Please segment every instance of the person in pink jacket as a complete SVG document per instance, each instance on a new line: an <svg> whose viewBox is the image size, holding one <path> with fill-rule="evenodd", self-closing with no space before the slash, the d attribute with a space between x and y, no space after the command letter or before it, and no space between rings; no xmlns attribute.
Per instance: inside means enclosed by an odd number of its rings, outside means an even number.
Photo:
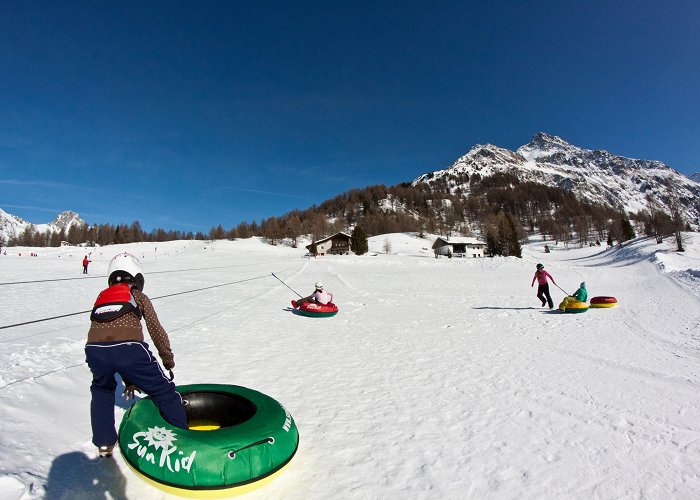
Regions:
<svg viewBox="0 0 700 500"><path fill-rule="evenodd" d="M545 270L543 264L539 263L536 265L537 269L532 280L531 287L534 285L536 279L538 283L538 289L537 296L540 300L543 308L548 303L549 309L553 309L553 301L550 294L547 279L548 277L556 286L556 283L552 276Z"/></svg>
<svg viewBox="0 0 700 500"><path fill-rule="evenodd" d="M293 307L296 308L300 306L305 302L313 302L325 305L333 302L333 294L329 291L323 289L323 284L320 282L315 282L315 291L311 295L292 302Z"/></svg>

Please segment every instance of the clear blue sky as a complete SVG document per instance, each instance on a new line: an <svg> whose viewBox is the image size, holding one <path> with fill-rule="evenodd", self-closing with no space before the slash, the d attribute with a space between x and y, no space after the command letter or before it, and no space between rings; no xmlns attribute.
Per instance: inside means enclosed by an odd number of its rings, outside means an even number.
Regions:
<svg viewBox="0 0 700 500"><path fill-rule="evenodd" d="M129 223L138 219L147 230L157 227L207 232L212 225L232 226L308 207L352 188L409 181L428 171L447 167L476 143L492 143L512 150L528 142L538 130L558 135L576 145L637 158L660 160L688 175L700 169L700 1L685 1L300 1L72 2L4 0L0 6L0 208L35 223L50 222L60 210L75 210L89 223Z"/></svg>

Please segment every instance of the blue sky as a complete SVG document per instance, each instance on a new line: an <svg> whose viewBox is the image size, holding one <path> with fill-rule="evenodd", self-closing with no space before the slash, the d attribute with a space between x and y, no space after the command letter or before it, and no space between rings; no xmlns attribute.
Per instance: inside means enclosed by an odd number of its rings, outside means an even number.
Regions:
<svg viewBox="0 0 700 500"><path fill-rule="evenodd" d="M538 130L558 135L576 145L632 157L663 161L687 175L700 170L700 1L352 1L32 2L5 0L0 7L0 208L34 223L50 222L62 210L75 210L89 223L128 223L138 219L143 227L203 231L221 223L225 228L311 206L353 188L410 181L424 173L446 167L478 142L514 149L528 142Z"/></svg>

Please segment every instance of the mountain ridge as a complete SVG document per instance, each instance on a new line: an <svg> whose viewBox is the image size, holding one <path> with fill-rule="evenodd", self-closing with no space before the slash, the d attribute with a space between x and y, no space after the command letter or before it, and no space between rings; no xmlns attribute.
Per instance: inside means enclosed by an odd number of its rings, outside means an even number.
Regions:
<svg viewBox="0 0 700 500"><path fill-rule="evenodd" d="M31 227L37 232L43 234L50 232L54 233L62 230L67 233L71 226L76 225L86 225L86 222L75 212L69 210L62 212L51 222L43 224L34 224L7 212L0 208L0 237L6 243L11 239L17 238L22 232Z"/></svg>
<svg viewBox="0 0 700 500"><path fill-rule="evenodd" d="M590 150L573 145L560 137L542 132L537 132L530 142L513 151L492 144L476 145L447 168L421 175L412 182L413 187L423 183L430 184L445 177L456 179L448 183L451 190L469 193L469 184L464 177L477 174L483 177L500 173L512 174L522 181L529 181L565 189L587 201L604 204L631 212L660 210L670 213L677 204L683 216L695 227L700 227L700 182L687 177L661 161L636 159L619 156L604 150Z"/></svg>
<svg viewBox="0 0 700 500"><path fill-rule="evenodd" d="M449 167L424 174L412 181L387 188L383 185L351 190L304 210L294 210L284 215L263 220L260 225L243 222L226 233L220 225L210 231L209 238L230 238L266 235L273 241L285 234L324 234L329 230L346 230L361 221L370 230L413 230L442 224L442 231L478 230L488 216L486 192L496 181L500 187L491 210L511 210L521 216L520 224L552 224L551 217L558 214L557 226L571 226L578 217L576 210L592 210L563 200L562 196L548 190L557 190L574 200L605 208L594 217L598 222L616 217L615 213L622 209L631 214L639 214L641 221L653 219L655 213L672 214L676 208L685 221L697 230L700 226L700 182L685 176L661 161L626 158L606 151L580 148L555 135L537 132L530 142L513 151L491 144L476 144ZM68 231L74 224L86 225L76 212L64 211L52 223L35 225L0 209L0 243L10 243L30 227L37 233ZM102 236L90 235L96 241L110 242L117 236L113 227ZM517 181L529 186L536 185L542 189L527 188L514 191ZM499 180L490 180L485 187L481 180L507 173ZM152 237L163 238L165 231L154 231ZM376 210L393 215L378 217ZM568 210L562 210L562 203L569 203ZM320 224L318 217L324 217L327 224ZM206 238L198 232L196 237Z"/></svg>

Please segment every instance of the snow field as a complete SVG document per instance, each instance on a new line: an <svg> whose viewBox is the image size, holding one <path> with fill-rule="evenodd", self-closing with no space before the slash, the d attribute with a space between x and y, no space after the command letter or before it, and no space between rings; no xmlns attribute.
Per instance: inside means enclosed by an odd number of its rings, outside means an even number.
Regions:
<svg viewBox="0 0 700 500"><path fill-rule="evenodd" d="M105 247L94 252L89 277L81 277L82 249L38 249L39 257L1 256L2 282L79 277L70 281L0 285L1 308L0 326L89 309L104 284L109 258L126 249L144 261L146 289L172 341L177 383L229 383L251 387L278 399L295 418L301 437L299 452L281 476L246 498L695 498L700 488L700 391L700 277L700 238L691 233L685 254L674 253L670 242L659 245L642 238L621 249L552 247L552 254L543 254L541 241L526 245L523 259L433 259L431 241L399 234L370 238L370 255L302 259L303 250L269 246L255 240L145 244ZM89 317L82 315L0 330L0 489L11 498L173 498L137 479L118 454L111 460L98 460L89 436L90 373L82 354ZM571 316L541 308L530 285L536 262L543 262L560 286L571 293L585 280L591 295L615 295L620 306ZM333 293L341 311L334 318L316 319L294 315L288 304L295 294L271 276L271 271L304 296L318 279ZM130 403L116 396L117 423ZM229 285L155 299L159 297L225 283ZM565 294L550 284L556 306ZM388 256L381 252L387 236L393 249Z"/></svg>

